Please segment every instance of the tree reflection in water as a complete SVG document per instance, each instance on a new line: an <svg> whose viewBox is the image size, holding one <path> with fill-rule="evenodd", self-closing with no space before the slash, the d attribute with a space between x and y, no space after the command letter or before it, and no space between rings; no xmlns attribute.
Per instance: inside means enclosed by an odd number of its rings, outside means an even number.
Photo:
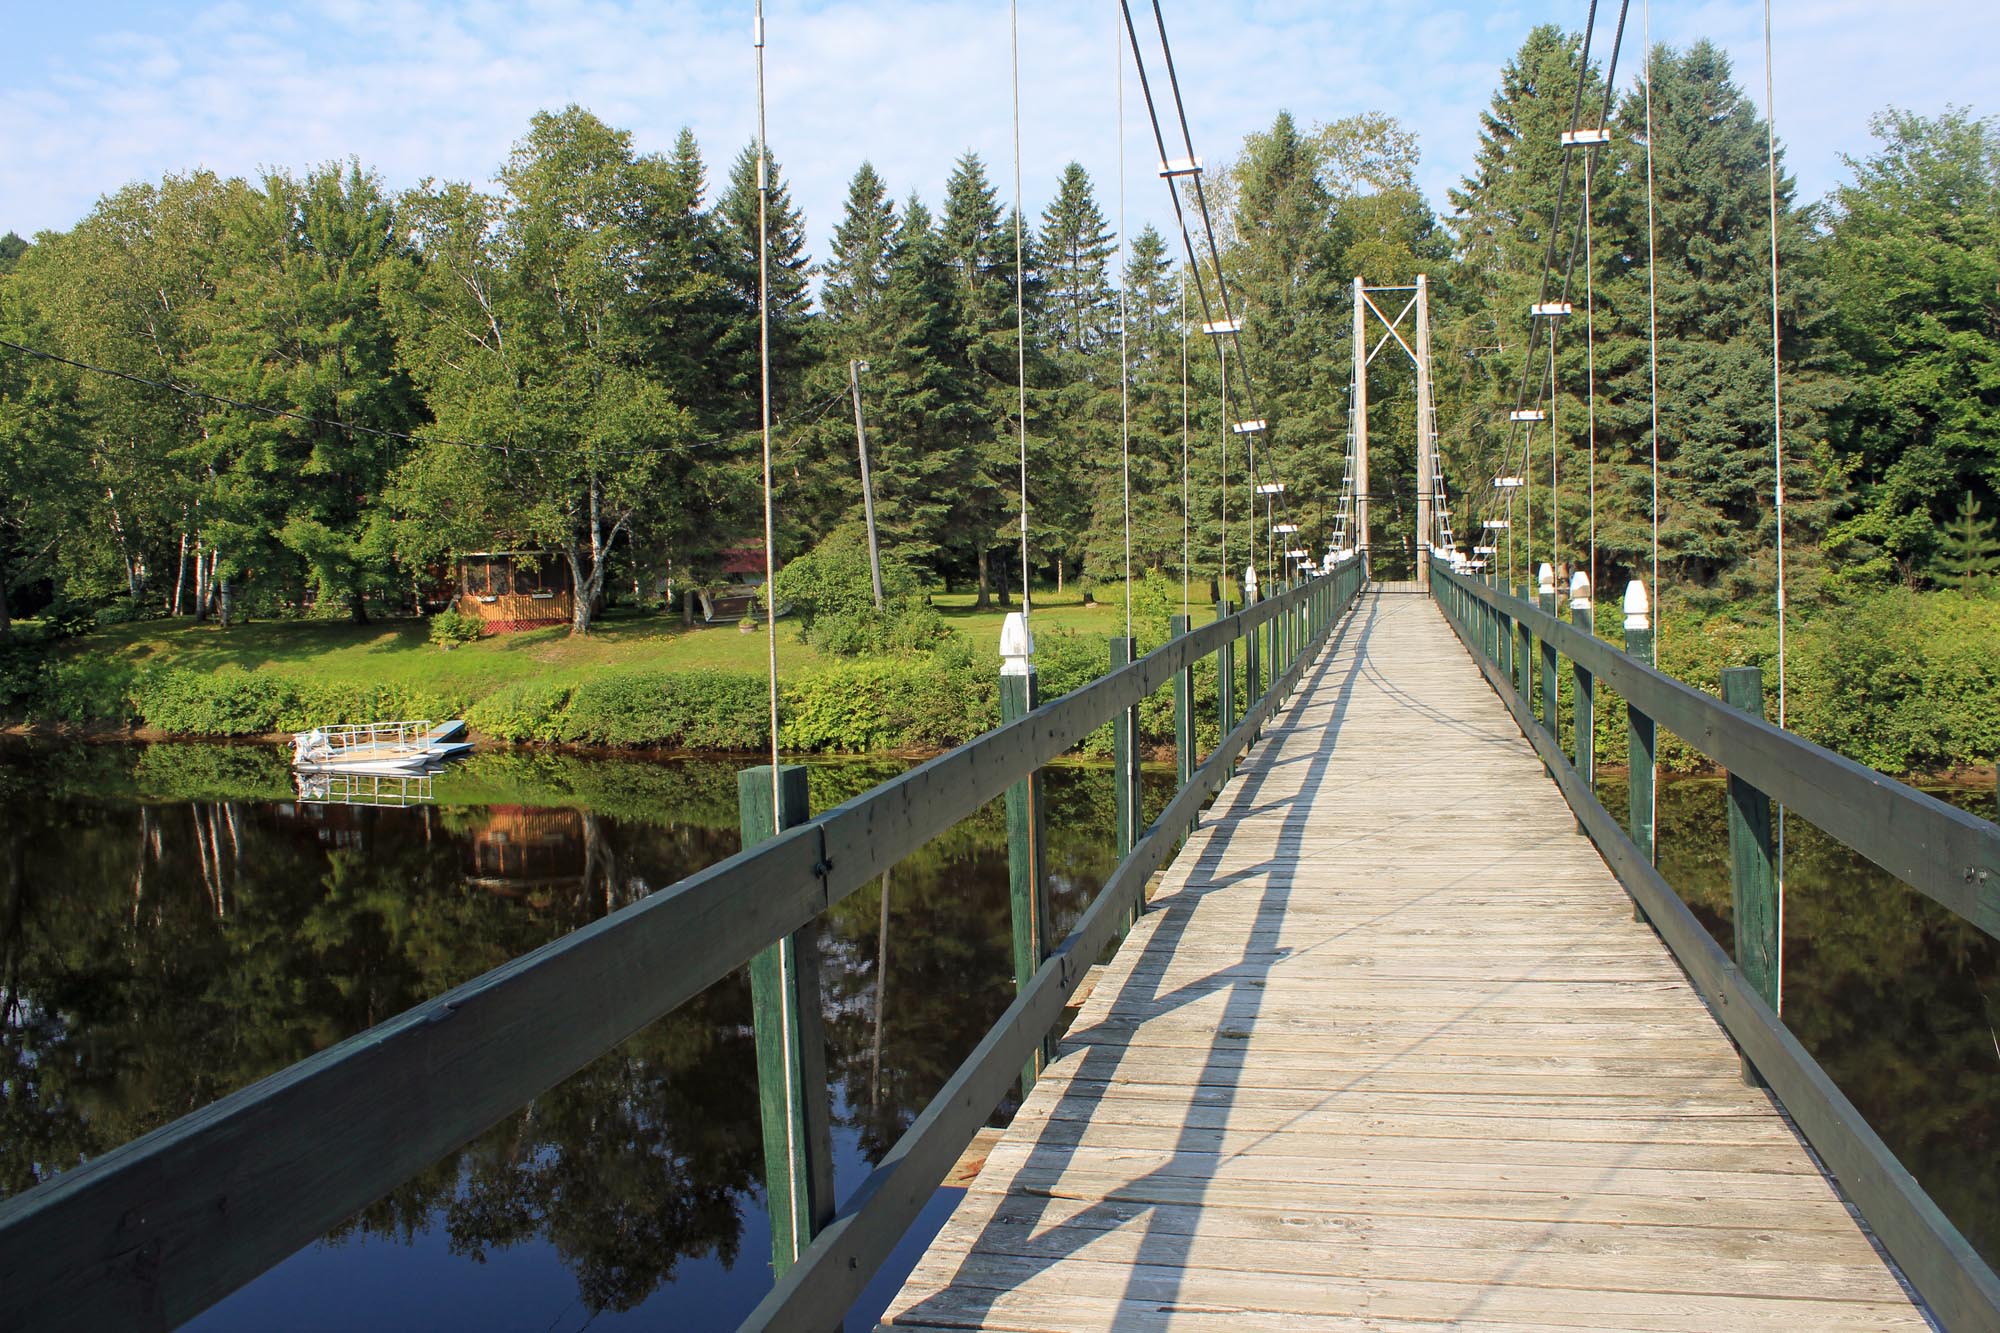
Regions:
<svg viewBox="0 0 2000 1333"><path fill-rule="evenodd" d="M0 832L0 996L10 1077L0 1092L0 1192L14 1194L735 852L734 764L488 755L437 779L435 807L367 808L299 802L281 759L259 748L165 745L141 748L36 747L0 752L0 798L21 815ZM639 1034L336 1229L333 1243L406 1243L441 1234L453 1256L494 1264L531 1241L550 1248L574 1280L570 1290L546 1293L550 1309L578 1301L591 1314L632 1310L672 1282L683 1261L706 1257L736 1276L747 1309L770 1280L762 1244L761 1155L748 985L738 973ZM1004 827L996 809L968 821L897 866L886 913L880 885L853 896L822 920L831 1081L844 1140L842 1192L886 1151L1012 997ZM1059 918L1074 918L1110 866L1105 772L1069 767L1048 782ZM824 809L900 770L901 765L827 764L812 769L813 808ZM232 1324L228 1301L203 1322ZM739 1269L750 1226L760 1232Z"/></svg>
<svg viewBox="0 0 2000 1333"><path fill-rule="evenodd" d="M734 764L714 761L632 761L548 755L483 755L437 780L435 806L389 809L301 804L280 756L259 747L155 746L0 749L0 1020L0 1192L14 1194L735 852ZM382 1250L442 1241L439 1262L518 1266L522 1321L541 1328L566 1307L597 1319L662 1301L669 1320L732 1323L768 1286L749 988L740 973L719 983L351 1219L329 1237L366 1276ZM1790 833L1786 1020L1988 1259L2000 1254L2000 969L1993 941L1796 822ZM844 1195L893 1144L1012 997L1004 821L996 807L950 831L820 922L839 1191ZM1066 931L1112 866L1108 770L1055 768L1047 782L1058 932ZM1661 790L1662 869L1726 943L1729 871L1719 783L1682 782ZM899 771L899 764L823 764L812 767L813 808L824 809ZM248 1328L257 1317L226 1301L203 1324ZM555 1278L534 1278L522 1256L542 1248L561 1261ZM259 1281L266 1298L297 1283L294 1259ZM686 1296L670 1285L696 1261L705 1278Z"/></svg>

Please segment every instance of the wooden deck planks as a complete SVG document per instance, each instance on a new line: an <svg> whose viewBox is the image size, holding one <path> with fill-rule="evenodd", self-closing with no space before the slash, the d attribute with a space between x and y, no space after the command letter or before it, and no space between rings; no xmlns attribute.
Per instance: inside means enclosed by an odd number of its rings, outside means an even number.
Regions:
<svg viewBox="0 0 2000 1333"><path fill-rule="evenodd" d="M1531 751L1425 597L1370 592L1164 877L1151 908L1097 981L1061 1051L890 1308L885 1323L904 1328L1058 1330L1245 1327L1516 1330L1926 1328L1926 1322L1768 1096L1743 1086L1732 1046L1588 843Z"/></svg>

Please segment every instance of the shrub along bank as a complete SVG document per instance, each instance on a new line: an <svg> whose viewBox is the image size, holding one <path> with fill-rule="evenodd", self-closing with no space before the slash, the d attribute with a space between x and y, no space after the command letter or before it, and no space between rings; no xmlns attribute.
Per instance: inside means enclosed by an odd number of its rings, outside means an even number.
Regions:
<svg viewBox="0 0 2000 1333"><path fill-rule="evenodd" d="M36 723L145 728L180 737L237 737L292 732L340 719L464 717L481 736L518 743L709 751L756 751L769 746L768 697L763 675L730 669L603 668L518 682L483 691L465 684L439 688L407 683L370 684L319 680L231 665L209 670L141 665L84 658L21 658L0 667L0 715ZM781 679L781 746L791 752L851 754L948 748L998 725L998 659L955 635L921 656L836 659ZM1108 646L1097 636L1052 629L1038 635L1038 665L1045 700L1077 688L1108 669ZM1172 744L1172 698L1164 692L1141 708L1142 736L1150 745ZM1213 666L1196 671L1203 745L1214 744L1216 701ZM1085 753L1109 753L1109 725L1085 742Z"/></svg>
<svg viewBox="0 0 2000 1333"><path fill-rule="evenodd" d="M726 668L588 667L496 686L471 681L362 683L229 666L207 670L17 652L0 656L0 717L34 722L148 728L172 735L227 737L295 731L336 719L463 716L484 736L510 742L644 749L755 751L769 746L767 693L761 673ZM1887 772L1930 772L1992 763L2000 748L2000 598L1892 591L1795 619L1788 644L1788 719L1794 731ZM997 661L989 649L953 635L929 653L822 661L781 678L781 747L801 754L930 751L955 745L998 724ZM1724 664L1762 664L1775 719L1775 629L1714 615L1669 621L1662 638L1661 667L1678 678L1713 692ZM1108 669L1104 637L1051 627L1036 633L1043 699L1074 690ZM1598 763L1609 766L1626 760L1623 703L1601 686L1596 725ZM1198 744L1204 751L1216 742L1216 683L1212 660L1196 669ZM1163 690L1141 706L1141 736L1151 747L1173 744L1172 693ZM1696 771L1701 756L1663 734L1660 760L1669 770ZM1142 652L1164 640L1164 618L1148 616L1138 627ZM1108 724L1082 746L1086 754L1109 753ZM1623 641L1618 616L1606 613L1599 631L1614 644ZM1569 745L1569 672L1563 671L1562 727Z"/></svg>

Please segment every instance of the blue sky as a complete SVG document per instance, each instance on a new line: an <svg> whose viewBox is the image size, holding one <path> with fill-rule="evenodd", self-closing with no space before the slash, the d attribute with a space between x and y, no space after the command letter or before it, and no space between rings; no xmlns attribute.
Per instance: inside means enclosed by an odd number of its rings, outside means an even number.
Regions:
<svg viewBox="0 0 2000 1333"><path fill-rule="evenodd" d="M755 128L749 2L666 0L300 0L175 4L144 0L8 0L0 60L0 231L67 227L118 184L201 165L234 175L355 155L399 188L427 176L487 181L534 110L576 100L660 150L685 123L699 134L716 178ZM1478 120L1504 61L1536 21L1581 25L1586 0L1373 0L1368 4L1320 0L1166 1L1166 11L1198 153L1218 159L1284 107L1309 124L1364 110L1388 111L1421 135L1422 182L1437 204L1470 163ZM1011 197L1011 128L1005 0L767 0L771 138L822 254L852 170L868 157L899 196L915 188L934 202L955 156L976 149ZM1776 0L1778 126L1806 195L1821 196L1843 176L1839 153L1867 151L1867 117L1891 103L1933 113L1952 101L1989 114L2000 10L1991 0L1931 0L1912 6L1869 0ZM1094 173L1108 214L1117 214L1116 4L1024 0L1021 11L1026 199L1038 213L1062 164L1075 157ZM1740 79L1762 101L1761 5L1758 0L1652 1L1654 37L1677 44L1708 35L1734 54ZM1134 229L1166 210L1135 80L1127 69L1127 218ZM1633 0L1624 71L1638 61L1642 0Z"/></svg>

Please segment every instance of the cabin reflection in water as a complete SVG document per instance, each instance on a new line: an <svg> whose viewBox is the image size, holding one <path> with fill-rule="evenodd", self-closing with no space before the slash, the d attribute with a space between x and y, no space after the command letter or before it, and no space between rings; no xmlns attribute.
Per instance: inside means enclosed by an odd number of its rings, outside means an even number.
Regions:
<svg viewBox="0 0 2000 1333"><path fill-rule="evenodd" d="M511 897L530 896L535 890L576 884L586 879L591 868L585 814L574 809L519 806L490 806L484 825L464 830L469 866L467 882Z"/></svg>

